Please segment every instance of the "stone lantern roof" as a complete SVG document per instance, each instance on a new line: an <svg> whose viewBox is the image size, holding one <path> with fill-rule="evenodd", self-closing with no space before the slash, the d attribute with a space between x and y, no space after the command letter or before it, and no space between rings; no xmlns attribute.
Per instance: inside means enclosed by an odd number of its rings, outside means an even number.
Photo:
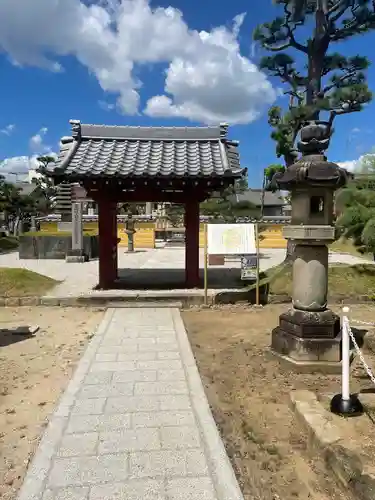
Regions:
<svg viewBox="0 0 375 500"><path fill-rule="evenodd" d="M329 162L324 154L329 145L331 132L327 122L318 121L308 123L301 131L301 139L298 144L298 148L302 155L300 159L290 166L282 173L276 173L272 181L272 184L282 190L290 190L298 186L306 186L325 187L337 190L348 182L348 174L346 170L335 163Z"/></svg>

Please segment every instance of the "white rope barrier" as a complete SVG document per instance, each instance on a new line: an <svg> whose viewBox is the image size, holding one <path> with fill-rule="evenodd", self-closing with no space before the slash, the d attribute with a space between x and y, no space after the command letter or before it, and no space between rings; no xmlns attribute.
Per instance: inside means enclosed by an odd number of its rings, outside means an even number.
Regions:
<svg viewBox="0 0 375 500"><path fill-rule="evenodd" d="M330 407L332 413L344 416L355 416L363 414L363 407L357 395L350 393L350 359L351 355L350 350L350 339L351 339L364 367L371 371L365 361L350 327L349 318L349 307L344 307L342 310L342 320L341 324L342 338L342 358L341 362L342 366L342 382L341 393L336 395L332 398Z"/></svg>

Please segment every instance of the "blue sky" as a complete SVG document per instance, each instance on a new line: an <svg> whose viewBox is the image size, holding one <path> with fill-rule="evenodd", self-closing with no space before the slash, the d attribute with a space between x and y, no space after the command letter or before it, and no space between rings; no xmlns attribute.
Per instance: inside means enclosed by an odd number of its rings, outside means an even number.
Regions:
<svg viewBox="0 0 375 500"><path fill-rule="evenodd" d="M250 186L260 187L263 168L276 160L267 119L267 109L274 99L282 105L287 104L286 98L277 97L275 90L281 84L276 80L268 80L255 68L262 54L252 43L252 33L257 24L273 19L277 11L270 0L238 0L234 2L191 0L154 1L150 4L145 0L122 0L125 10L115 33L113 24L119 0L55 0L33 0L32 4L27 0L2 0L0 6L0 71L1 75L0 160L22 156L32 157L50 150L56 151L61 136L70 134L69 119L78 119L85 123L128 125L182 126L230 121L230 138L239 140L242 165L248 167ZM375 145L374 104L370 104L364 111L337 119L329 156L334 161L351 161L372 150ZM371 33L334 47L348 55L360 53L370 58L375 41L375 34ZM368 74L370 88L375 89L375 65ZM198 33L203 31L208 32L204 42ZM176 8L182 12L183 18L179 18Z"/></svg>

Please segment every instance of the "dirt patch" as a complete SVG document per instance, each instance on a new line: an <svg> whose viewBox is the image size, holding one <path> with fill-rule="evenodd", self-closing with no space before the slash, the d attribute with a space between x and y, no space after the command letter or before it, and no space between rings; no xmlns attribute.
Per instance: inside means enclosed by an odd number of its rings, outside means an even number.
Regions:
<svg viewBox="0 0 375 500"><path fill-rule="evenodd" d="M340 490L332 477L326 474L324 464L317 460L311 461L307 456L305 436L289 407L289 392L294 389L309 389L319 394L340 392L340 377L335 376L296 374L283 368L269 352L271 329L277 325L279 314L287 309L287 305L274 305L259 309L226 308L215 310L189 310L183 312L183 317L211 407L233 465L246 500L329 500L352 500L351 494ZM353 391L371 387L371 384L356 360L352 371ZM353 316L364 321L375 321L375 307L355 305L352 310ZM375 357L366 351L369 364L375 367Z"/></svg>
<svg viewBox="0 0 375 500"><path fill-rule="evenodd" d="M36 449L39 439L60 396L70 379L76 364L103 315L103 311L83 308L2 308L0 329L9 329L22 325L39 325L40 329L33 338L27 338L6 333L0 333L0 498L7 500L15 499L30 460Z"/></svg>

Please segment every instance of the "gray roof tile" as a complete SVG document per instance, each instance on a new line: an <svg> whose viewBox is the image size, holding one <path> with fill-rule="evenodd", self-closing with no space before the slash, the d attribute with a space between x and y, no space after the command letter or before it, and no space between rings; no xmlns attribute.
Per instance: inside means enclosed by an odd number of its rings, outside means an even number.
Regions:
<svg viewBox="0 0 375 500"><path fill-rule="evenodd" d="M261 206L262 194L262 189L248 189L242 193L235 195L236 201L240 202L241 201L246 201L251 203L256 206ZM282 197L281 193L278 191L274 193L273 192L265 191L264 196L264 207L279 206L283 206L286 204Z"/></svg>
<svg viewBox="0 0 375 500"><path fill-rule="evenodd" d="M60 154L55 164L50 166L47 170L49 174L73 178L98 176L136 177L140 176L155 177L184 177L239 176L243 171L240 167L237 143L226 138L227 126L211 127L137 127L90 125L84 125L72 120L73 137L62 139Z"/></svg>

